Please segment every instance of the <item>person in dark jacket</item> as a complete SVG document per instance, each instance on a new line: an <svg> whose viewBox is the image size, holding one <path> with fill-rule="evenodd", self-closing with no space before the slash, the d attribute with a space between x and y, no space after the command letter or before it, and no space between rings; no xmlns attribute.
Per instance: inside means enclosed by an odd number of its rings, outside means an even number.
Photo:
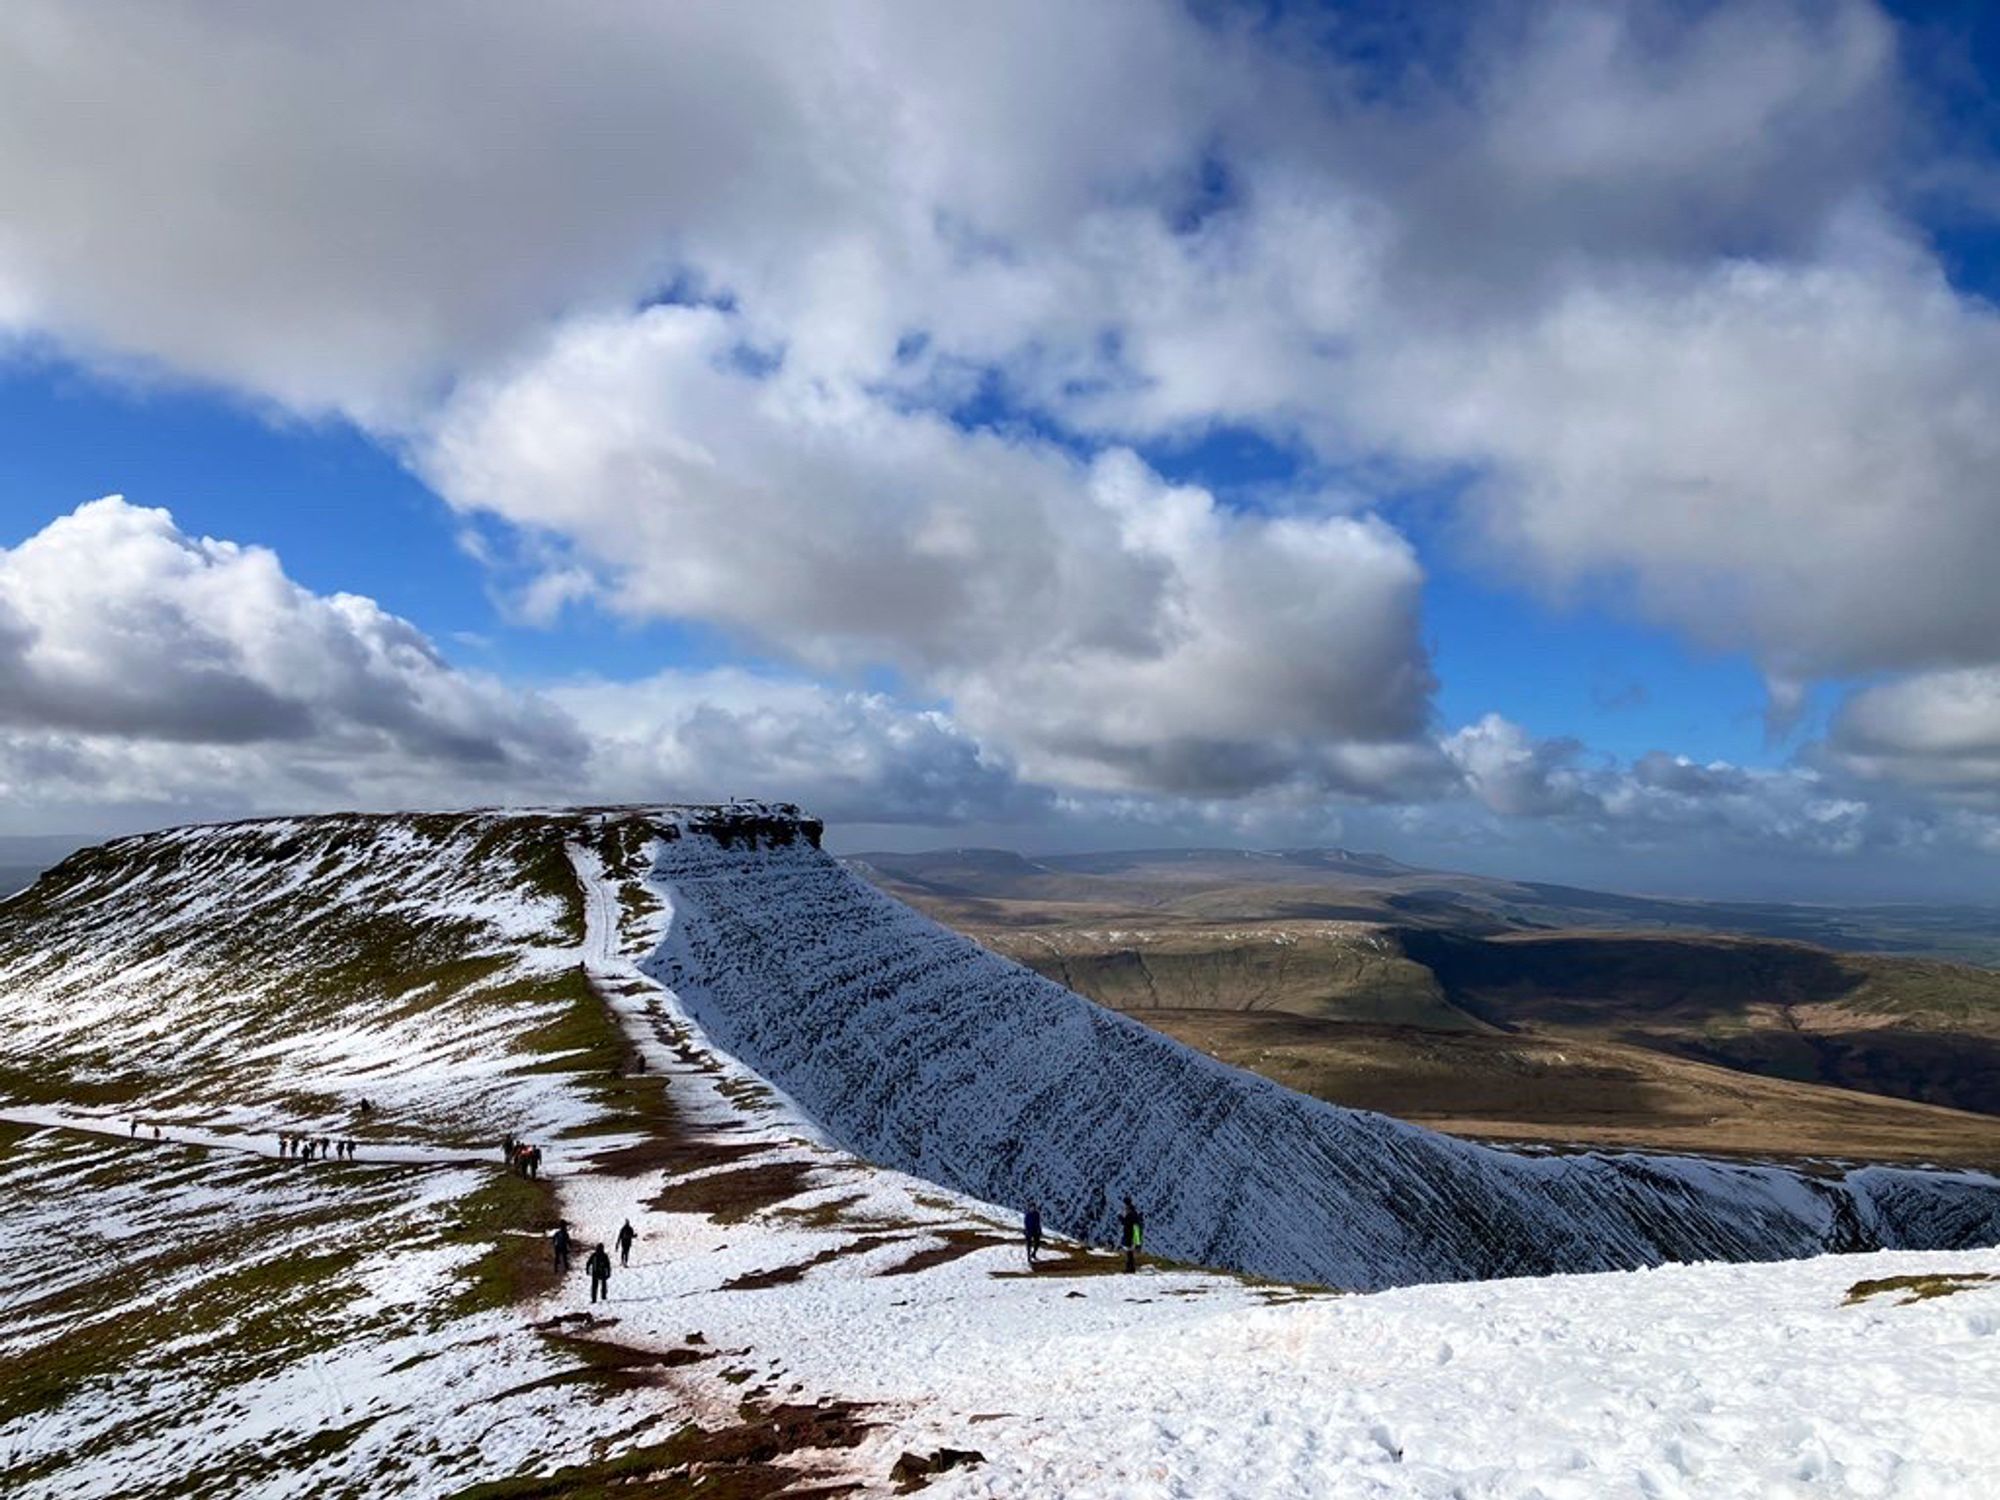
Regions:
<svg viewBox="0 0 2000 1500"><path fill-rule="evenodd" d="M566 1274L571 1268L572 1241L566 1221L560 1223L553 1237L554 1270L559 1274Z"/></svg>
<svg viewBox="0 0 2000 1500"><path fill-rule="evenodd" d="M1031 1204L1026 1209L1023 1222L1023 1229L1027 1260L1031 1270L1036 1266L1042 1241L1042 1220L1038 1205Z"/></svg>
<svg viewBox="0 0 2000 1500"><path fill-rule="evenodd" d="M610 1258L603 1244L599 1244L585 1263L590 1277L590 1300L593 1304L601 1299L608 1301L608 1283L611 1270Z"/></svg>
<svg viewBox="0 0 2000 1500"><path fill-rule="evenodd" d="M1129 1273L1136 1270L1137 1257L1142 1245L1144 1221L1143 1216L1136 1208L1131 1198L1127 1196L1123 1201L1123 1210L1119 1223L1120 1243L1125 1251L1125 1270Z"/></svg>
<svg viewBox="0 0 2000 1500"><path fill-rule="evenodd" d="M621 1267L629 1265L629 1257L632 1245L636 1239L636 1233L627 1219L616 1236L616 1241L619 1247Z"/></svg>

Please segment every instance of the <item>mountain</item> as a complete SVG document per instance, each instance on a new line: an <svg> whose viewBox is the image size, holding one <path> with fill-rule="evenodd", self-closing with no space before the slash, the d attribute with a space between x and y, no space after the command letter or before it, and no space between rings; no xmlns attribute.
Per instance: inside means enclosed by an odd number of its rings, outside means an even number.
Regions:
<svg viewBox="0 0 2000 1500"><path fill-rule="evenodd" d="M1322 1432L1341 1419L1272 1363L1275 1343L1227 1333L1313 1295L1191 1267L1342 1288L1876 1249L1952 1251L2000 1239L2000 1180L1964 1172L1798 1170L1666 1156L1502 1152L1305 1097L1201 1055L976 946L876 890L819 848L819 825L790 807L738 806L282 820L171 831L76 853L0 909L0 1254L0 1488L69 1496L461 1494L467 1499L585 1492L619 1478L761 1496L815 1475L882 1485L899 1452L992 1451L995 1471L1047 1486L1052 1423L1075 1424L1066 1456L1125 1443L1100 1422L1101 1352L1187 1337L1241 1353L1238 1373ZM599 1310L551 1262L546 1232L562 1217L590 1245L631 1220L642 1248ZM1146 1254L1187 1265L1105 1285L1109 1217L1126 1192L1146 1209ZM1435 1318L1476 1330L1479 1297L1381 1304L1385 1339ZM1031 1199L1058 1234L1043 1272L1027 1278L1006 1230ZM356 1158L306 1162L279 1151L279 1134L355 1140ZM500 1169L503 1134L545 1147L549 1175L534 1181ZM1854 1263L1897 1276L1935 1269L1892 1254ZM1581 1335L1588 1288L1569 1312L1536 1317ZM1294 1329L1348 1327L1303 1307ZM1840 1328L1819 1315L1809 1339L1838 1345ZM1632 1324L1673 1319L1639 1297Z"/></svg>

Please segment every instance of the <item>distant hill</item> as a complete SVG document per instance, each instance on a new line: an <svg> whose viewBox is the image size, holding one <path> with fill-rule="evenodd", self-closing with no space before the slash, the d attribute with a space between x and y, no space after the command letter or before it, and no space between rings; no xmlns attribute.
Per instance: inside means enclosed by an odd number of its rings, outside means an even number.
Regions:
<svg viewBox="0 0 2000 1500"><path fill-rule="evenodd" d="M1427 871L1347 850L1157 851L1035 859L981 850L854 857L853 865L881 885L1019 962L1224 1059L1332 1100L1398 1112L1444 1129L1497 1138L1989 1163L2000 1159L2000 999L2000 972L1921 954L1988 952L2000 920L1979 908L1835 908L1670 901ZM1574 1044L1599 1072L1546 1066L1547 1044Z"/></svg>
<svg viewBox="0 0 2000 1500"><path fill-rule="evenodd" d="M1002 850L966 849L905 854L864 852L848 861L891 892L907 893L960 926L1035 926L1100 918L1147 919L1147 925L1288 919L1354 920L1483 934L1581 930L1710 932L1787 939L1853 952L1911 953L2000 966L2000 907L1934 904L1829 906L1816 904L1721 902L1644 896L1417 868L1382 855L1335 849L1256 851L1204 849L1155 850L1028 857Z"/></svg>

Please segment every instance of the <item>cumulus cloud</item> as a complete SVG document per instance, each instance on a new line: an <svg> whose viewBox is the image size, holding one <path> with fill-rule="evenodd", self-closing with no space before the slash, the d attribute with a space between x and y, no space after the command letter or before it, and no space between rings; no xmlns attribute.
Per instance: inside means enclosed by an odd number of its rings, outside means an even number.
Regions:
<svg viewBox="0 0 2000 1500"><path fill-rule="evenodd" d="M1875 803L1851 786L1810 765L1755 769L1652 751L1628 763L1588 755L1582 745L1570 739L1537 740L1520 726L1495 713L1448 736L1443 745L1480 805L1507 818L1547 821L1628 848L1662 847L1777 850L1822 855L1849 855L1871 845L1900 846L1930 838L1942 820Z"/></svg>
<svg viewBox="0 0 2000 1500"><path fill-rule="evenodd" d="M1128 452L1112 449L1087 462L1051 442L966 429L848 382L744 365L741 320L718 309L670 306L567 326L540 357L460 393L419 456L423 473L451 501L566 541L614 609L713 621L811 668L850 672L886 663L950 703L957 720L1018 758L1029 775L1091 788L1233 795L1304 776L1331 790L1378 794L1408 786L1437 762L1423 741L1432 682L1417 623L1421 571L1407 542L1377 520L1349 516L1268 518L1228 513L1202 490L1167 485Z"/></svg>
<svg viewBox="0 0 2000 1500"><path fill-rule="evenodd" d="M1848 697L1834 717L1827 748L1835 762L1861 775L1990 802L2000 802L2000 665L1917 674L1872 685Z"/></svg>
<svg viewBox="0 0 2000 1500"><path fill-rule="evenodd" d="M1651 615L1714 647L1748 647L1779 681L1978 658L2000 638L2000 608L1983 563L2000 545L2000 512L1990 481L2000 454L2000 320L1983 305L1954 293L1932 266L1903 245L1873 241L1836 261L1801 269L1738 263L1705 272L1579 288L1532 321L1481 337L1415 341L1384 363L1366 404L1416 452L1485 465L1474 524L1487 547L1532 577L1555 588L1615 584Z"/></svg>
<svg viewBox="0 0 2000 1500"><path fill-rule="evenodd" d="M571 727L545 704L449 666L416 627L355 595L317 596L289 579L271 551L180 533L169 514L109 497L82 506L0 556L0 724L83 735L217 745L309 741L358 755L385 753L457 766L475 777L485 768L556 766L581 747Z"/></svg>
<svg viewBox="0 0 2000 1500"><path fill-rule="evenodd" d="M945 826L975 822L1020 823L1048 816L1053 804L1048 791L1022 783L1014 769L940 711L909 711L881 693L832 690L812 682L752 675L736 668L664 673L636 682L571 682L550 691L592 739L592 781L616 800L724 800L739 797L797 800L832 822Z"/></svg>
<svg viewBox="0 0 2000 1500"><path fill-rule="evenodd" d="M297 405L392 420L445 380L567 308L613 304L686 274L753 278L776 266L822 307L815 336L830 346L866 323L897 275L901 242L947 254L955 229L1025 231L1073 212L1102 183L1171 168L1186 136L1177 106L1200 77L1199 31L1174 7L1112 0L1084 9L1052 3L942 13L924 4L738 6L589 0L557 10L453 0L417 8L372 0L323 12L261 6L113 3L85 10L27 0L0 20L0 309L85 351L153 360Z"/></svg>

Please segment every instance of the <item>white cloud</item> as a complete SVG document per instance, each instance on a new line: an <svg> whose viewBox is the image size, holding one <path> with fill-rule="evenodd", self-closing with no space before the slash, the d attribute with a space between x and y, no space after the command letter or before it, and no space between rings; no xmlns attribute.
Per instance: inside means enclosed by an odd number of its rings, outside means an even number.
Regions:
<svg viewBox="0 0 2000 1500"><path fill-rule="evenodd" d="M0 722L14 728L172 743L235 744L309 742L357 756L388 755L455 766L469 776L558 765L580 748L571 727L545 705L448 665L416 627L356 595L314 596L285 576L277 556L266 549L184 535L164 510L141 509L112 496L82 506L0 555Z"/></svg>
<svg viewBox="0 0 2000 1500"><path fill-rule="evenodd" d="M631 318L594 320L565 328L541 357L460 393L418 459L426 476L452 502L570 542L579 563L614 609L721 623L763 648L833 673L889 665L950 704L959 723L1017 757L1030 777L1101 789L1234 794L1303 776L1330 790L1378 793L1406 786L1437 762L1423 741L1431 680L1418 632L1419 569L1407 542L1371 518L1263 518L1226 513L1202 490L1168 487L1128 453L1112 450L1087 463L1045 441L966 431L931 413L907 410L851 382L741 366L741 320L712 308L656 307Z"/></svg>
<svg viewBox="0 0 2000 1500"><path fill-rule="evenodd" d="M1646 613L1713 647L1748 647L1775 676L1794 679L1980 658L2000 637L2000 596L1990 586L1986 561L2000 549L2000 510L1990 480L2000 460L2000 317L1956 293L1913 251L1877 246L1807 269L1740 263L1705 272L1579 288L1533 320L1480 335L1413 341L1383 363L1364 403L1382 427L1432 460L1484 464L1473 525L1500 558L1553 588L1616 587Z"/></svg>
<svg viewBox="0 0 2000 1500"><path fill-rule="evenodd" d="M2000 665L1917 674L1869 686L1849 697L1836 713L1829 735L1829 751L1837 763L1860 775L2000 805Z"/></svg>
<svg viewBox="0 0 2000 1500"><path fill-rule="evenodd" d="M1020 782L1011 766L992 754L942 712L906 710L882 694L836 691L803 680L762 677L727 668L695 672L672 672L635 682L571 682L551 690L551 697L571 714L594 743L589 775L602 794L617 800L721 800L743 796L799 802L832 822L909 823L945 826L975 821L1004 823L1048 815L1050 794Z"/></svg>
<svg viewBox="0 0 2000 1500"><path fill-rule="evenodd" d="M827 816L871 823L1005 821L1047 812L1049 799L942 713L904 709L885 697L729 670L663 675L637 682L568 681L539 694L452 666L416 628L357 595L317 596L289 579L272 551L182 534L166 511L137 508L115 497L88 503L0 555L0 796L13 820L177 820L265 811L458 805L513 801L717 799L740 794L804 800Z"/></svg>

